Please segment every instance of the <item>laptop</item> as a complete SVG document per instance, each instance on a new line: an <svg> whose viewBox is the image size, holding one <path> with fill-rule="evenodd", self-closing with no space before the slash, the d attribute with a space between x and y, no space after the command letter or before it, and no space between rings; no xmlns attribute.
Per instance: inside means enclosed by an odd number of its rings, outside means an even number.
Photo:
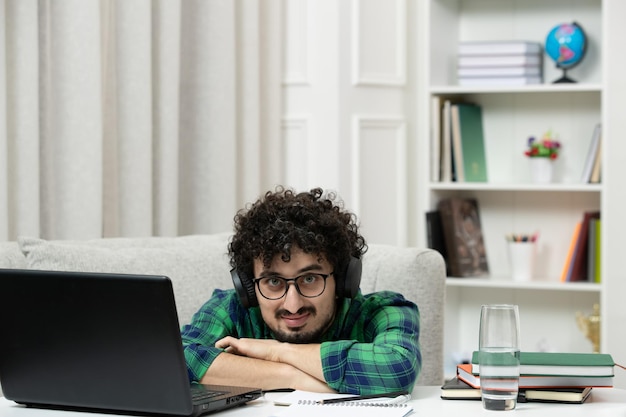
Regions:
<svg viewBox="0 0 626 417"><path fill-rule="evenodd" d="M262 396L262 390L254 388L190 384L183 352L179 325L171 280L165 276L0 269L0 382L6 398L31 407L95 411L118 414L154 414L195 416L241 405Z"/></svg>

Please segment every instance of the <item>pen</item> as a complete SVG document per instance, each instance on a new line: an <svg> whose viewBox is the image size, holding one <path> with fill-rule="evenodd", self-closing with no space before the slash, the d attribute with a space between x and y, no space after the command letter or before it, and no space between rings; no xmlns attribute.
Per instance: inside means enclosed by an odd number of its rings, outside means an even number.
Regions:
<svg viewBox="0 0 626 417"><path fill-rule="evenodd" d="M291 388L277 388L275 389L263 390L263 393L271 393L276 392L280 393L285 392L292 392L295 390Z"/></svg>
<svg viewBox="0 0 626 417"><path fill-rule="evenodd" d="M536 242L539 236L539 232L535 232L535 233L531 235L517 234L507 234L505 235L505 239L509 242Z"/></svg>
<svg viewBox="0 0 626 417"><path fill-rule="evenodd" d="M345 402L350 401L354 401L368 399L381 398L385 398L389 397L392 398L400 396L410 394L406 391L398 391L400 392L395 392L380 394L374 394L353 396L349 397L337 398L322 400L317 401L318 404L325 404Z"/></svg>

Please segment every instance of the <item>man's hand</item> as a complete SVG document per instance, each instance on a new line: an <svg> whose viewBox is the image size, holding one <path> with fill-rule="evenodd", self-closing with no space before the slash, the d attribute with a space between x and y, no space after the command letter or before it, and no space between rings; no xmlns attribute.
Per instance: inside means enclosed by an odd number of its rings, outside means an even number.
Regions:
<svg viewBox="0 0 626 417"><path fill-rule="evenodd" d="M250 386L256 386L264 389L289 388L320 392L334 392L326 383L323 377L319 355L319 345L298 345L265 339L234 338L229 336L222 339L215 343L215 347L224 349L225 353L217 357L202 379L201 383L212 384Z"/></svg>
<svg viewBox="0 0 626 417"><path fill-rule="evenodd" d="M206 384L245 386L257 387L266 390L286 388L317 392L335 392L326 383L290 365L229 354L223 354L218 356L202 378L200 382Z"/></svg>
<svg viewBox="0 0 626 417"><path fill-rule="evenodd" d="M215 347L223 349L228 353L271 362L288 364L301 371L312 376L320 381L324 381L324 378L321 361L319 344L296 344L281 342L269 339L253 339L245 338L239 339L228 336L216 342Z"/></svg>
<svg viewBox="0 0 626 417"><path fill-rule="evenodd" d="M267 339L259 339L243 338L239 339L229 336L228 336L215 343L215 347L223 349L228 353L274 362L281 362L281 357L280 352L284 344L275 340Z"/></svg>

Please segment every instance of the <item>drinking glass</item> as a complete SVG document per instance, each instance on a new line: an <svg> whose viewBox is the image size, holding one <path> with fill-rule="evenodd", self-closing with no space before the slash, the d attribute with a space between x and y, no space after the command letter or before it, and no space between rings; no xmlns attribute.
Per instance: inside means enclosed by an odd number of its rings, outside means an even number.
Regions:
<svg viewBox="0 0 626 417"><path fill-rule="evenodd" d="M516 406L519 387L519 368L520 346L519 313L517 305L496 304L481 306L479 342L479 373L483 408L490 410L513 410Z"/></svg>

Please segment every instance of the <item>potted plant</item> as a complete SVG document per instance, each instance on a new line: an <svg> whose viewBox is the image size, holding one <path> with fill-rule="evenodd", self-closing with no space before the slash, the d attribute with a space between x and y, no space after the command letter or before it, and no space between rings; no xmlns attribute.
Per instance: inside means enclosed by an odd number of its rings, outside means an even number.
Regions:
<svg viewBox="0 0 626 417"><path fill-rule="evenodd" d="M527 148L524 153L531 160L531 174L534 182L541 183L550 183L552 180L552 162L557 159L561 149L561 145L560 141L553 137L552 131L546 131L539 141L533 136L529 137L527 141Z"/></svg>

